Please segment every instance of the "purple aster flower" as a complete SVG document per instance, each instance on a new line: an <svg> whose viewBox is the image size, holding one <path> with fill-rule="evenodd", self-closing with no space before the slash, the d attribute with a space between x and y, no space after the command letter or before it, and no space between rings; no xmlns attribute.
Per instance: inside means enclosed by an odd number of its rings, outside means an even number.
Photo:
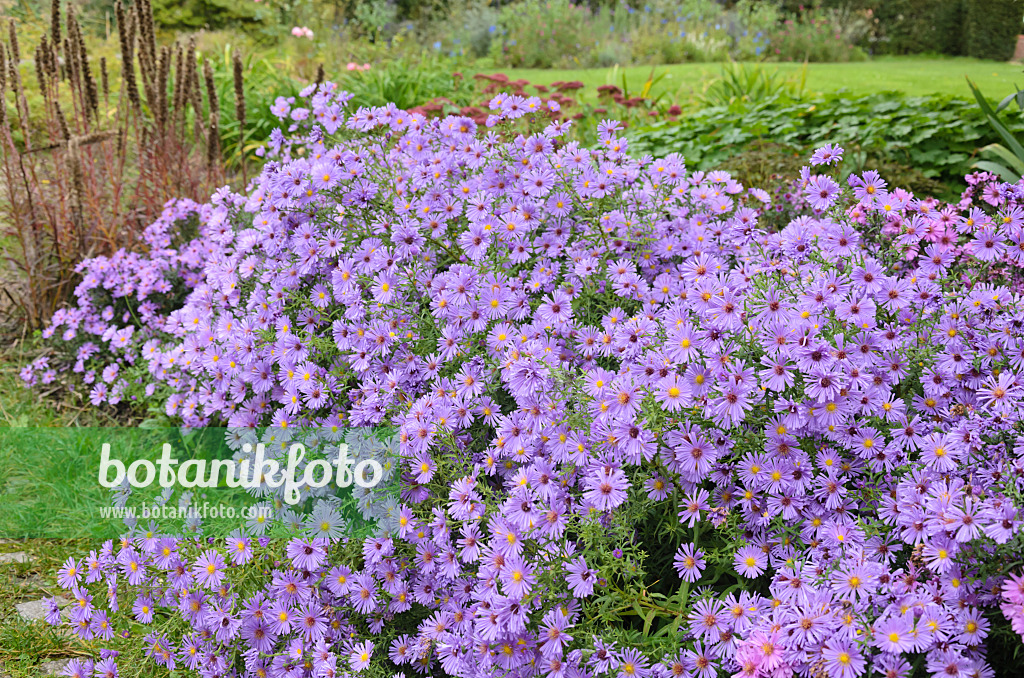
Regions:
<svg viewBox="0 0 1024 678"><path fill-rule="evenodd" d="M753 578L758 576L764 572L767 565L767 559L762 549L758 547L748 545L737 550L733 561L737 571L742 575L746 577Z"/></svg>
<svg viewBox="0 0 1024 678"><path fill-rule="evenodd" d="M583 557L580 556L565 565L567 575L566 580L573 595L578 598L586 597L592 595L594 591L594 587L597 582L597 572L588 567Z"/></svg>
<svg viewBox="0 0 1024 678"><path fill-rule="evenodd" d="M216 589L223 582L227 565L220 553L209 548L197 558L192 567L191 571L198 584L208 589Z"/></svg>
<svg viewBox="0 0 1024 678"><path fill-rule="evenodd" d="M697 581L705 567L705 561L703 557L703 552L699 549L695 549L692 543L685 543L680 546L674 557L674 565L681 578L685 581L692 583Z"/></svg>
<svg viewBox="0 0 1024 678"><path fill-rule="evenodd" d="M608 511L622 504L627 498L626 491L629 487L629 482L621 469L608 466L602 466L594 469L587 476L585 482L587 489L583 495L588 504L600 511Z"/></svg>
<svg viewBox="0 0 1024 678"><path fill-rule="evenodd" d="M354 646L349 655L350 660L349 662L353 671L362 671L368 667L373 654L374 644L368 640Z"/></svg>
<svg viewBox="0 0 1024 678"><path fill-rule="evenodd" d="M819 165L826 164L830 165L834 163L838 164L842 160L843 154L843 149L837 145L827 144L815 150L811 157L810 161L811 165Z"/></svg>
<svg viewBox="0 0 1024 678"><path fill-rule="evenodd" d="M856 644L839 638L829 639L821 651L826 670L831 678L853 678L862 674L865 669L865 662L861 653Z"/></svg>

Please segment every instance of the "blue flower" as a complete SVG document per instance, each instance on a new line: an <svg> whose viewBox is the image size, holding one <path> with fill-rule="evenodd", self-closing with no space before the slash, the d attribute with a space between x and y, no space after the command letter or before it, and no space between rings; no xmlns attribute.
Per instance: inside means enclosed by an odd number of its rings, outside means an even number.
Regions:
<svg viewBox="0 0 1024 678"><path fill-rule="evenodd" d="M442 45L441 41L436 41L433 45L434 49L438 51L441 49Z"/></svg>

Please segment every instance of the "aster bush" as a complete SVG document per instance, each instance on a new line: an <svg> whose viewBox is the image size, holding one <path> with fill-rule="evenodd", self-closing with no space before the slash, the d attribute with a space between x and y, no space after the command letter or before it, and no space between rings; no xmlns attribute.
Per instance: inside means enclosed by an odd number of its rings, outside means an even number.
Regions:
<svg viewBox="0 0 1024 678"><path fill-rule="evenodd" d="M335 676L343 673L646 678L733 676L988 675L986 637L1024 618L1018 568L1024 440L1020 429L1024 188L975 173L956 204L916 198L869 171L837 182L842 148L819 148L791 194L743 187L724 172L689 172L680 156L633 158L616 122L601 123L595 149L562 141L570 122L552 121L541 99L498 95L482 125L462 116L431 120L389 106L349 111L346 94L327 82L275 107L289 131L273 135L264 169L245 195L221 190L208 205L184 207L204 228L186 249L152 253L157 270L201 269L181 304L118 343L133 319L80 295L80 307L54 319L56 331L115 338L114 346L79 360L78 371L95 379L118 359L137 371L111 376L98 404L130 392L190 427L222 423L234 428L371 427L397 431L401 496L375 533L363 539L310 535L282 541L239 534L226 542L130 533L60 573L77 600L68 620L78 633L115 646L95 663L74 663L71 675L111 674L122 652L146 652L155 663L204 675ZM117 627L150 624L142 644L115 640Z"/></svg>
<svg viewBox="0 0 1024 678"><path fill-rule="evenodd" d="M159 382L149 374L143 358L159 347L168 314L182 306L186 297L199 282L208 252L208 241L215 236L215 229L208 224L212 208L184 199L168 201L160 217L142 232L141 239L147 250L143 253L121 249L109 257L100 256L82 261L75 269L81 280L73 292L75 305L57 310L42 333L44 339L59 338L61 362L51 364L51 356L44 354L22 370L21 377L27 386L52 384L57 381L58 371L69 368L75 379L68 385L83 391L93 405L119 405L125 396L134 401L153 395Z"/></svg>

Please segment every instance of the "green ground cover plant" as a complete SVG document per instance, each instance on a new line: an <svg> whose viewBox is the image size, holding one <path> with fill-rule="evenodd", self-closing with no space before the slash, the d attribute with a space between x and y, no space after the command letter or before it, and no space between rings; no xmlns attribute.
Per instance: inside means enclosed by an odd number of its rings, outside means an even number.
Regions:
<svg viewBox="0 0 1024 678"><path fill-rule="evenodd" d="M887 162L915 169L922 177L949 184L969 169L979 148L999 139L974 101L947 97L909 97L891 92L863 95L834 94L797 101L784 96L774 96L758 101L741 100L692 112L674 121L662 121L629 131L633 151L639 153L681 153L692 167L708 169L730 160L751 143L766 141L800 150L816 147L831 139L843 145L855 162L848 164L847 172L860 171L865 165ZM1003 120L1016 135L1024 132L1024 119L1018 114L1009 114Z"/></svg>

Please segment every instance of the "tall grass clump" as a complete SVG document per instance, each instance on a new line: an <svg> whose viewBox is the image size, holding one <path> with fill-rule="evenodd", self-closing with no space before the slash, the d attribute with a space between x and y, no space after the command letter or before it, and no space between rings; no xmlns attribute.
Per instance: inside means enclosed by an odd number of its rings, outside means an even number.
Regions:
<svg viewBox="0 0 1024 678"><path fill-rule="evenodd" d="M117 3L115 10L120 59L92 58L73 5L64 6L54 0L49 28L30 49L23 49L15 20L9 21L6 42L0 40L0 203L0 233L6 262L3 287L9 313L36 329L72 293L79 277L76 266L84 259L140 246L141 231L159 215L166 201L174 197L205 198L226 180L219 139L220 109L209 62L200 58L192 41L158 45L150 0L140 0L130 7ZM244 91L240 79L235 91ZM236 103L238 115L245 109Z"/></svg>

